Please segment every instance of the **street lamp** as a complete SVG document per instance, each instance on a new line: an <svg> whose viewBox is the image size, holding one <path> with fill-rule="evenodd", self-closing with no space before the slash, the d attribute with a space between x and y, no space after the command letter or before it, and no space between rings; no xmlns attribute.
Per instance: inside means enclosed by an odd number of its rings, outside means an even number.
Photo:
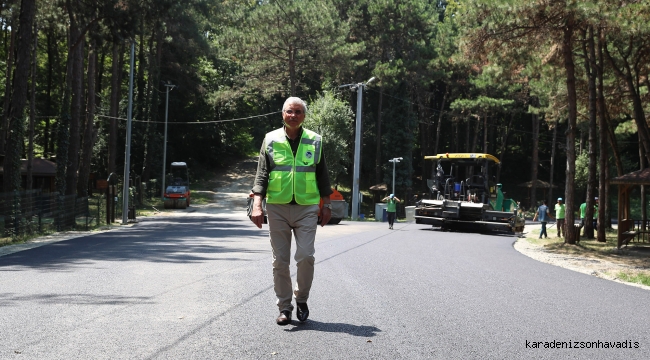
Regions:
<svg viewBox="0 0 650 360"><path fill-rule="evenodd" d="M362 94L365 87L377 78L373 77L364 83L340 85L339 88L350 87L352 91L357 91L357 104L355 136L354 168L353 175L352 206L352 214L351 219L354 221L358 219L359 211L359 185L360 163L361 132L362 99Z"/></svg>
<svg viewBox="0 0 650 360"><path fill-rule="evenodd" d="M166 88L166 102L165 115L164 138L163 163L162 181L161 196L162 200L164 201L165 185L166 160L166 155L167 135L168 113L168 107L169 91L173 89L176 86L169 83L164 85Z"/></svg>
<svg viewBox="0 0 650 360"><path fill-rule="evenodd" d="M393 168L392 187L392 193L395 194L395 163L397 163L404 159L401 157L397 157L399 158L394 158L388 161L393 163Z"/></svg>

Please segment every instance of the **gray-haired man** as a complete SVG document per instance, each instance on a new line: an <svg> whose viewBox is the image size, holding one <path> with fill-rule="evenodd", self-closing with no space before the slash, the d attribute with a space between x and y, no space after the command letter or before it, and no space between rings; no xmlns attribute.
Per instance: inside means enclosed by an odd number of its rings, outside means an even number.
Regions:
<svg viewBox="0 0 650 360"><path fill-rule="evenodd" d="M276 320L277 325L285 325L290 324L293 310L292 291L296 299L297 317L300 321L306 321L309 315L307 301L312 283L314 270L315 237L321 198L324 203L321 214L321 226L326 225L331 216L330 196L332 192L329 180L325 158L322 149L322 136L301 127L306 115L306 104L300 98L290 97L284 102L282 114L284 126L266 134L260 153L256 178L253 189L254 201L251 219L258 228L262 227L264 217L261 200L266 197L266 207L273 258L274 288L280 313ZM297 266L296 285L293 291L289 268L290 262L292 232L296 240L296 252L294 258Z"/></svg>

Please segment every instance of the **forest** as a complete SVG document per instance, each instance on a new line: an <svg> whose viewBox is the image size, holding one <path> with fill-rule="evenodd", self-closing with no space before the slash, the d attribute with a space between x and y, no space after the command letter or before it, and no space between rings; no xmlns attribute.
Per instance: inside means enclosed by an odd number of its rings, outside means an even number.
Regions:
<svg viewBox="0 0 650 360"><path fill-rule="evenodd" d="M646 119L650 101L650 2L641 0L230 0L17 0L1 2L0 64L6 80L1 82L0 157L2 161L2 193L33 189L31 175L21 180L21 163L41 158L56 163L56 189L60 194L86 196L90 178L105 179L112 173L123 174L131 74L133 79L130 171L145 182L162 177L165 122L167 127L167 161L186 161L195 177L207 176L228 161L256 154L265 133L281 125L280 109L288 95L306 99L310 111L305 126L323 134L331 182L348 188L352 183L356 108L361 110L361 189L393 180L392 158L404 157L395 168L396 192L408 200L414 194L426 194L433 163L423 157L446 152L488 152L502 161L496 181L527 210L542 201L538 179L550 185L545 198L553 204L554 197L564 197L569 210L600 197L604 209L616 195L608 180L646 167L650 158L650 133ZM350 84L358 84L364 98L359 108ZM646 211L645 190L641 188L643 218ZM576 216L568 210L567 223ZM532 189L520 186L531 181Z"/></svg>

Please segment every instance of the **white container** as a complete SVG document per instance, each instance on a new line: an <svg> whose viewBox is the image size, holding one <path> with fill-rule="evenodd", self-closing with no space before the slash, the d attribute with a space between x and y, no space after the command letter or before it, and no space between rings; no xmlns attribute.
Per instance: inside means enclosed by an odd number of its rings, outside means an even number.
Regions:
<svg viewBox="0 0 650 360"><path fill-rule="evenodd" d="M376 203L375 206L375 220L381 222L383 222L383 213L387 206L387 204L383 203Z"/></svg>
<svg viewBox="0 0 650 360"><path fill-rule="evenodd" d="M415 206L407 206L405 207L405 211L406 221L409 222L414 222L415 220Z"/></svg>

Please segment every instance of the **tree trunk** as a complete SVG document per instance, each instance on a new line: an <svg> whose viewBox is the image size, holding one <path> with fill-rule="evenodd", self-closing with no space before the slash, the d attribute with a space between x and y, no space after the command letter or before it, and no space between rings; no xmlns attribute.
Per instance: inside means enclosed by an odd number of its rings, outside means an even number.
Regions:
<svg viewBox="0 0 650 360"><path fill-rule="evenodd" d="M382 147L381 145L382 133L381 127L383 98L383 87L379 87L379 100L377 118L376 141L376 150L375 159L376 163L375 172L375 184L379 184L382 179L381 175L382 161L381 151Z"/></svg>
<svg viewBox="0 0 650 360"><path fill-rule="evenodd" d="M9 48L7 54L6 70L4 103L3 106L2 123L0 123L0 154L5 154L5 145L8 135L7 131L9 127L9 111L12 87L11 88L12 71L14 63L15 44L16 32L13 26L16 23L14 14L10 20L10 24L12 28L9 41Z"/></svg>
<svg viewBox="0 0 650 360"><path fill-rule="evenodd" d="M556 146L557 140L557 133L559 122L556 121L553 127L553 135L551 151L550 165L549 184L549 191L548 204L553 204L554 202L553 200L554 196L553 192L554 182L555 152L557 145Z"/></svg>
<svg viewBox="0 0 650 360"><path fill-rule="evenodd" d="M65 195L66 183L66 179L67 159L69 143L70 103L70 97L72 78L72 58L69 53L67 58L66 67L65 84L63 90L63 97L60 116L57 126L56 165L57 163L56 178L56 189L60 196ZM62 219L58 219L57 225L60 226Z"/></svg>
<svg viewBox="0 0 650 360"><path fill-rule="evenodd" d="M159 93L157 90L160 83L160 67L162 56L163 33L160 31L155 31L152 35L152 40L155 44L155 57L151 54L150 67L150 78L151 98L149 106L150 110L149 111L150 116L148 118L152 121L156 121L158 114ZM153 166L153 158L154 154L162 155L162 151L154 151L156 142L155 143L156 136L155 129L156 128L147 123L147 133L149 134L146 145L147 151L147 155L145 161L145 167L142 173L142 182L148 182L151 178L151 174ZM152 44L152 50L154 45ZM160 183L162 184L162 178Z"/></svg>
<svg viewBox="0 0 650 360"><path fill-rule="evenodd" d="M296 50L294 46L290 44L289 49L289 58L290 86L291 96L295 96L296 92L296 88L295 59L295 54ZM358 87L360 88L356 90L358 91L363 91L363 87Z"/></svg>
<svg viewBox="0 0 650 360"><path fill-rule="evenodd" d="M608 127L605 115L605 105L603 71L604 67L603 50L603 34L600 28L598 31L598 62L595 67L598 81L597 86L597 105L599 133L599 163L600 167L599 176L599 186L598 190L599 196L599 207L597 237L598 242L606 242L605 229L611 227L606 223L605 219L609 206L602 206L608 203L609 174L608 157L606 139L607 133L605 129ZM594 50L593 37L591 37L591 42L590 47ZM596 60L595 54L592 54L592 59Z"/></svg>
<svg viewBox="0 0 650 360"><path fill-rule="evenodd" d="M487 154L488 152L488 116L487 114L484 118L483 133L483 153Z"/></svg>
<svg viewBox="0 0 650 360"><path fill-rule="evenodd" d="M431 105L429 92L423 90L416 89L415 94L418 102L417 105L419 116L418 114L419 119L426 120L418 122L419 145L420 143L419 150L420 154L417 156L421 159L432 153L434 137L432 129L435 128L435 121L429 121L433 116L430 112L431 107L426 106ZM432 161L421 161L421 170L422 178L421 189L417 189L417 194L427 189L426 182L428 175L432 173L431 169ZM409 202L412 198L408 198ZM405 204L410 206L410 203Z"/></svg>
<svg viewBox="0 0 650 360"><path fill-rule="evenodd" d="M3 166L3 192L19 191L21 185L20 162L23 148L25 125L24 112L28 94L28 81L30 73L33 23L36 11L36 0L22 0L19 18L19 26L17 31L16 40L17 47L15 69L12 86L12 94L8 112L9 127L8 125L9 135L7 139L5 156Z"/></svg>
<svg viewBox="0 0 650 360"><path fill-rule="evenodd" d="M537 208L537 202L536 198L537 186L538 171L539 165L539 140L540 122L538 114L532 114L532 125L533 129L532 144L531 175L532 187L531 185L530 201L529 208L533 210Z"/></svg>
<svg viewBox="0 0 650 360"><path fill-rule="evenodd" d="M459 132L460 120L456 120L458 121L453 121L452 126L452 135L454 140L453 145L453 152L458 152L459 144ZM467 122L467 126L469 127L469 122ZM448 149L447 152L449 151Z"/></svg>
<svg viewBox="0 0 650 360"><path fill-rule="evenodd" d="M435 143L432 156L433 155L437 155L439 147L439 143L441 128L442 121L447 97L449 93L449 87L445 85L446 89L443 98L439 113L439 115L436 132L436 136Z"/></svg>
<svg viewBox="0 0 650 360"><path fill-rule="evenodd" d="M464 121L466 122L465 143L465 152L470 152L470 144L471 124L471 120L472 119L468 118ZM458 144L459 141L457 133L458 132L458 128L456 128L456 139L455 144ZM454 152L459 152L458 149L458 145L454 145Z"/></svg>
<svg viewBox="0 0 650 360"><path fill-rule="evenodd" d="M588 179L586 199L585 224L585 228L584 232L587 239L594 239L594 230L592 221L594 212L594 199L596 194L597 184L597 133L597 117L596 104L597 100L595 64L595 52L593 48L593 28L589 26L588 39L586 30L584 33L588 40L585 44L583 41L583 50L585 58L584 67L585 65L585 73L588 79L588 106L589 120L588 143L588 156L589 160L588 167ZM586 48L589 43L589 50Z"/></svg>
<svg viewBox="0 0 650 360"><path fill-rule="evenodd" d="M108 175L116 172L117 146L117 133L118 131L117 118L119 111L119 102L121 83L121 73L122 57L121 44L117 43L113 43L112 65L111 88L109 118L109 147L108 151L109 155L108 168Z"/></svg>
<svg viewBox="0 0 650 360"><path fill-rule="evenodd" d="M566 75L568 110L568 124L566 134L566 148L567 156L566 179L565 195L566 215L565 221L566 223L565 242L571 244L575 244L574 229L574 211L575 205L574 194L575 172L575 162L576 158L575 147L575 137L577 117L577 99L576 90L575 67L573 56L573 42L574 28L575 24L574 15L570 14L565 25L563 37L562 50Z"/></svg>
<svg viewBox="0 0 650 360"><path fill-rule="evenodd" d="M34 40L32 52L31 67L31 78L30 101L29 130L29 137L27 157L28 157L27 165L26 184L26 190L33 190L33 170L34 148L34 136L36 116L36 64L37 58L38 32L36 24L34 22ZM28 205L31 207L31 200Z"/></svg>
<svg viewBox="0 0 650 360"><path fill-rule="evenodd" d="M88 196L88 187L90 170L96 131L94 125L94 119L96 100L95 92L96 88L95 80L96 74L97 57L96 50L96 44L93 40L89 47L88 55L87 82L86 118L86 122L84 131L82 153L79 171L79 180L77 188L77 195L83 197Z"/></svg>
<svg viewBox="0 0 650 360"><path fill-rule="evenodd" d="M84 51L84 40L79 38L83 36L77 25L71 24L70 29L71 38L70 48L73 64L73 74L71 92L71 110L70 133L68 153L68 165L66 169L66 195L77 194L77 189L81 132L81 113L83 97L84 93L83 89L84 67L84 61L83 57Z"/></svg>
<svg viewBox="0 0 650 360"><path fill-rule="evenodd" d="M635 79L639 77L633 74L630 66L626 57L622 57L623 67L619 68L607 49L607 46L604 46L604 51L617 76L626 83L629 97L632 102L634 118L641 141L640 146L644 147L646 159L650 161L650 134L646 120L643 104L641 99L639 82Z"/></svg>
<svg viewBox="0 0 650 360"><path fill-rule="evenodd" d="M642 222L641 226L642 230L646 230L647 211L646 196L645 187L644 185L640 185L641 212ZM646 168L645 153L643 146L639 146L639 154L640 170L644 170Z"/></svg>
<svg viewBox="0 0 650 360"><path fill-rule="evenodd" d="M135 106L133 118L142 121L147 121L145 114L145 103L146 95L145 88L146 84L145 79L145 71L146 65L144 31L140 31L137 52L137 67L135 70L134 68L135 74L136 97L134 106ZM133 132L133 137L132 144L142 144L143 146L134 147L132 153L136 155L134 161L141 157L142 161L140 164L136 163L134 167L136 173L142 174L145 167L145 163L147 156L147 132L145 128L145 131L137 131ZM138 125L148 126L148 124L136 123L136 130ZM137 156L139 152L142 156Z"/></svg>
<svg viewBox="0 0 650 360"><path fill-rule="evenodd" d="M56 137L51 135L50 122L50 116L52 116L52 96L53 82L55 58L55 52L57 51L53 39L54 35L52 30L48 30L46 35L47 43L47 68L46 91L46 98L45 113L46 113L43 144L44 148L44 158L48 158L53 151L53 144L50 140Z"/></svg>
<svg viewBox="0 0 650 360"><path fill-rule="evenodd" d="M500 166L497 167L496 183L500 183L500 175L503 164L505 157L507 143L512 125L514 117L514 113L511 113L509 122L503 135L502 140L500 147L499 154L499 160Z"/></svg>
<svg viewBox="0 0 650 360"><path fill-rule="evenodd" d="M475 127L474 135L470 151L468 152L475 152L477 151L478 141L478 137L480 132L480 128L481 124L480 117L478 117L476 123L476 129Z"/></svg>

